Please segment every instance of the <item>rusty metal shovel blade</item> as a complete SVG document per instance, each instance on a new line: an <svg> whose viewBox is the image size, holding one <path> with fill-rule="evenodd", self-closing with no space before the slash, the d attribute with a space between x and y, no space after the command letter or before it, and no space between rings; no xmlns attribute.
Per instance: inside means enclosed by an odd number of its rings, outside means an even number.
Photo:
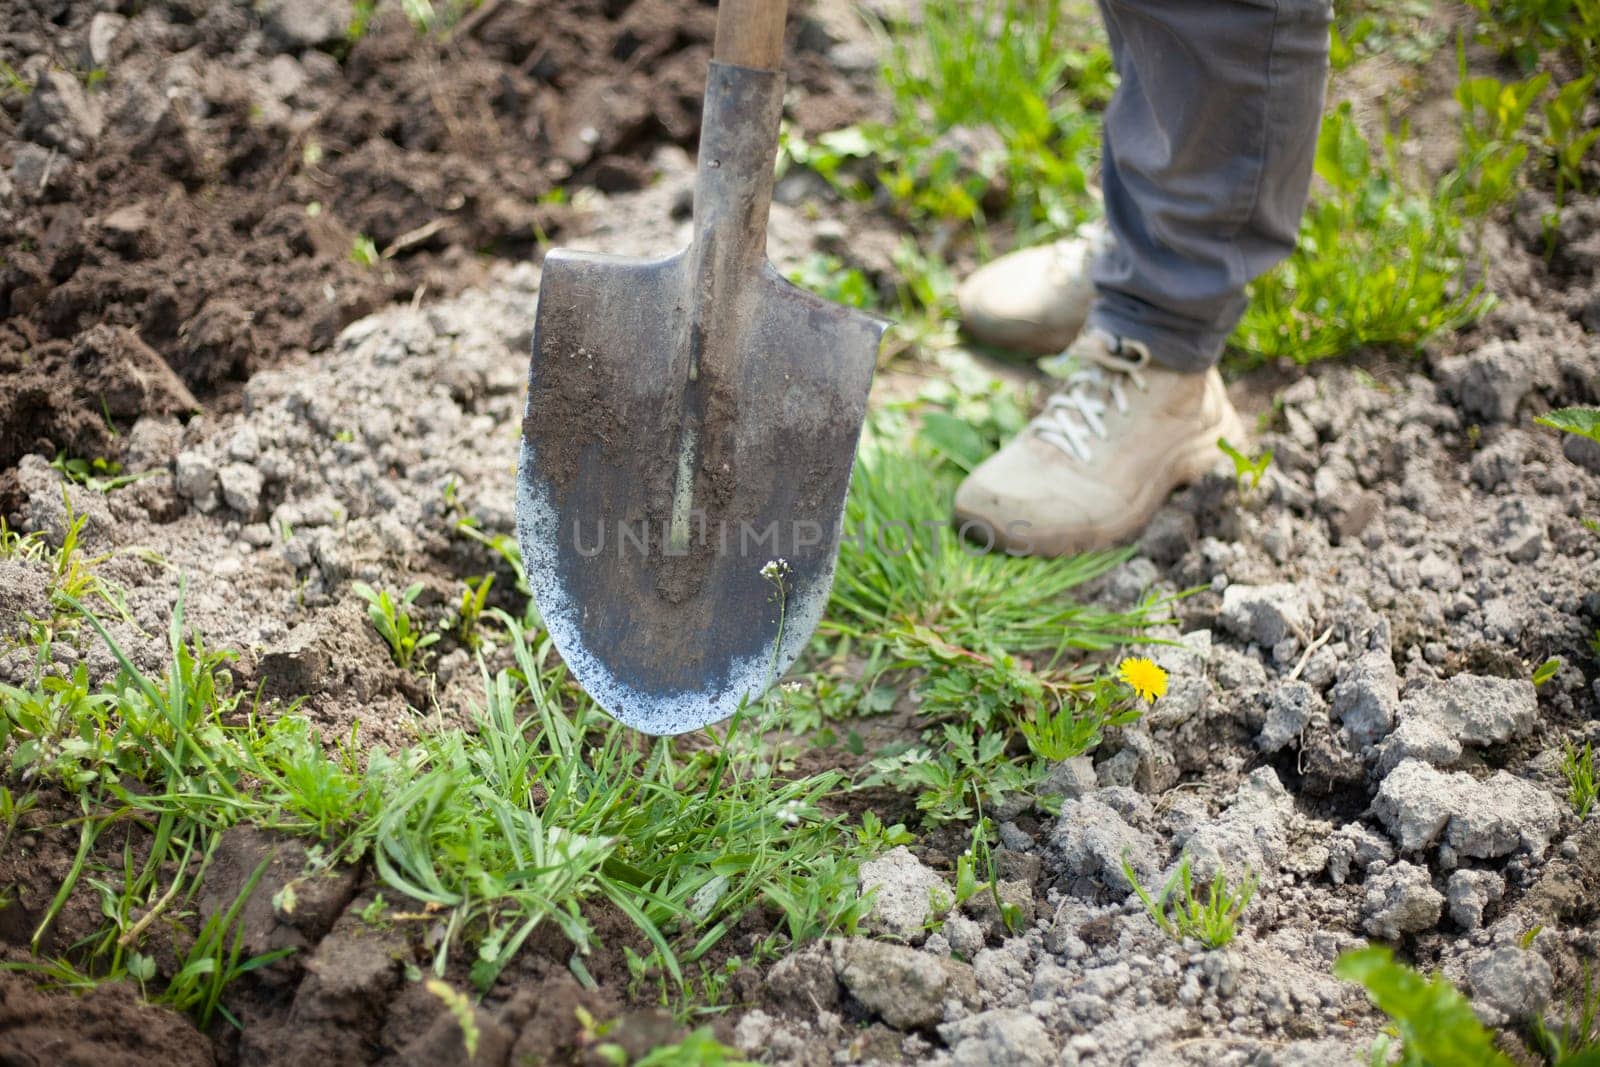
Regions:
<svg viewBox="0 0 1600 1067"><path fill-rule="evenodd" d="M713 62L708 80L690 247L664 259L640 259L556 250L546 258L540 288L518 483L518 537L536 602L559 652L584 689L615 719L652 734L677 734L725 719L764 690L796 660L824 612L832 579L853 458L885 322L791 286L765 261L765 234L782 91L782 74Z"/></svg>

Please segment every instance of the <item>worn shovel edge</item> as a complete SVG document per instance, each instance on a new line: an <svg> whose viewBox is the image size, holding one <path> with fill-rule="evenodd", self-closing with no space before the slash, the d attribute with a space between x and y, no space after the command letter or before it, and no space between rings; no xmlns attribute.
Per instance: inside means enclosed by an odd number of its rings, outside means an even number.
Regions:
<svg viewBox="0 0 1600 1067"><path fill-rule="evenodd" d="M693 731L729 718L748 700L759 698L800 657L826 610L837 563L836 555L808 586L785 589L784 624L775 659L771 651L735 659L727 666L726 683L667 694L646 692L620 678L586 647L582 634L581 613L564 587L558 572L559 515L543 482L539 479L536 450L525 438L521 450L517 494L518 537L530 588L545 625L561 657L582 687L611 717L631 727L656 736L670 736Z"/></svg>

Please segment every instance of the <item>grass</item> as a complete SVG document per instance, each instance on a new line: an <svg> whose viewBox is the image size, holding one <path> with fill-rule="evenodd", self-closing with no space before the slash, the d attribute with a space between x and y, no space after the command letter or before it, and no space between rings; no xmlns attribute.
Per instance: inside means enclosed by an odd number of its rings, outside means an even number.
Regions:
<svg viewBox="0 0 1600 1067"><path fill-rule="evenodd" d="M1560 768L1568 784L1568 798L1580 820L1587 816L1600 798L1600 785L1597 781L1593 748L1587 741L1580 751L1569 740L1565 745Z"/></svg>
<svg viewBox="0 0 1600 1067"><path fill-rule="evenodd" d="M1231 340L1233 367L1244 370L1282 357L1301 364L1339 356L1368 345L1414 350L1436 334L1468 323L1489 306L1481 289L1462 283L1461 221L1446 190L1420 191L1402 179L1394 158L1395 142L1392 138L1377 157L1355 123L1348 104L1341 105L1325 117L1318 141L1315 170L1326 188L1308 207L1301 224L1298 247L1284 263L1251 285L1252 300Z"/></svg>
<svg viewBox="0 0 1600 1067"><path fill-rule="evenodd" d="M1595 981L1592 964L1585 961L1583 968L1583 982L1581 988L1574 988L1564 1003L1558 1003L1559 1014L1553 1023L1544 1018L1536 1019L1532 1028L1533 1043L1552 1063L1567 1064L1586 1062L1591 1066L1600 1061L1600 984Z"/></svg>
<svg viewBox="0 0 1600 1067"><path fill-rule="evenodd" d="M887 58L881 76L892 107L889 121L833 131L809 142L786 130L783 163L810 167L848 199L883 198L913 232L911 251L894 268L902 323L885 352L936 351L953 343L953 284L938 277L951 243L970 231L986 253L992 231L1016 247L1056 238L1097 212L1086 184L1099 152L1099 115L1115 84L1103 41L1074 35L1079 21L1035 0L940 1L923 7L915 23L890 23L882 33ZM1396 149L1404 128L1371 145L1358 129L1346 103L1326 114L1316 160L1320 184L1303 219L1295 254L1251 287L1252 302L1231 340L1228 364L1241 371L1282 358L1304 364L1376 347L1412 354L1441 333L1464 326L1486 310L1492 297L1466 278L1473 232L1485 215L1501 209L1530 178L1553 185L1558 206L1583 180L1581 163L1600 131L1583 129L1583 107L1595 85L1585 58L1586 75L1557 87L1544 72L1517 83L1462 73L1456 96L1463 110L1463 142L1458 164L1439 181L1422 181L1398 165ZM1379 53L1420 65L1443 43L1443 29L1428 28L1429 7L1413 0L1354 0L1339 5L1331 39L1335 67L1347 67ZM1594 35L1583 35L1597 0L1530 0L1517 4L1484 7L1483 31L1499 42L1535 41L1536 59L1557 48L1586 57ZM820 256L794 272L801 284L859 306L875 297L865 278L843 262ZM1546 223L1554 241L1555 213Z"/></svg>
<svg viewBox="0 0 1600 1067"><path fill-rule="evenodd" d="M1154 897L1142 886L1129 861L1123 857L1123 872L1133 890L1158 928L1175 940L1195 939L1208 949L1222 948L1233 940L1238 922L1253 898L1257 885L1256 877L1249 871L1237 887L1230 887L1224 872L1219 869L1211 882L1201 895L1197 895L1193 884L1191 859L1186 853L1180 861L1178 867L1158 896Z"/></svg>
<svg viewBox="0 0 1600 1067"><path fill-rule="evenodd" d="M1003 215L1025 236L1069 230L1091 212L1086 182L1099 150L1098 123L1086 105L1101 105L1111 95L1110 57L1098 41L1066 41L1060 5L1029 0L937 0L922 7L918 24L890 26L882 77L894 107L895 121L880 133L887 164L879 174L884 187L916 217L982 223L998 199ZM992 137L973 137L973 130L992 130Z"/></svg>
<svg viewBox="0 0 1600 1067"><path fill-rule="evenodd" d="M476 986L484 990L537 926L554 923L574 944L574 971L595 942L585 907L608 903L632 919L650 950L644 966L667 986L684 981L684 966L704 958L746 912L757 908L772 916L767 948L853 927L867 905L856 893L855 867L863 846L822 804L843 782L837 774L781 779L742 718L700 749L682 750L666 739L647 744L599 712L569 681L546 638L531 642L518 620L498 612L516 666L486 674L473 729L431 732L403 752L372 750L362 766L354 736L330 751L294 707L244 707L227 671L230 654L208 649L184 627L181 599L171 622L168 665L160 677L143 674L82 602L68 599L121 665L115 680L95 688L80 667L67 677L47 676L31 689L0 687L0 740L24 783L48 782L70 792L80 812L78 854L38 928L42 936L75 892L99 893L107 926L73 952L94 979L133 976L200 1020L220 1011L223 986L271 959L240 959L234 909L200 922L194 952L174 973L158 976L150 968L151 916L189 914L219 832L244 822L317 842L324 864L369 857L383 889L414 904L445 932L435 949L435 974L464 951ZM103 846L109 828L132 821L151 830L151 845L144 860L112 863Z"/></svg>
<svg viewBox="0 0 1600 1067"><path fill-rule="evenodd" d="M1131 722L1138 714L1128 687L1081 661L1083 653L1106 652L1134 639L1165 613L1153 600L1122 612L1085 606L1072 593L1127 558L1125 550L1052 560L1012 557L965 542L949 525L950 498L965 463L986 449L1019 410L1010 397L998 403L999 417L966 425L975 439L951 441L955 423L933 422L935 429L901 447L887 444L910 434L889 412L870 428L846 506L844 536L829 611L818 632L832 663L865 662L861 681L819 680L784 698L791 725L814 727L829 719L887 712L897 691L909 689L917 709L918 738L875 753L864 785L887 785L914 793L925 822L969 821L1013 794L1034 792L1046 775L1048 762L1093 749L1106 728ZM967 398L981 406L985 392Z"/></svg>

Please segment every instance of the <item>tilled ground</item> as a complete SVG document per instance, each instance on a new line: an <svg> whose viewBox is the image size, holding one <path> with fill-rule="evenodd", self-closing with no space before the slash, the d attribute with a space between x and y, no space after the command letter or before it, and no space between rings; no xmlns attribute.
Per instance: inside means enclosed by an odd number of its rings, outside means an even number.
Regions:
<svg viewBox="0 0 1600 1067"><path fill-rule="evenodd" d="M656 176L649 155L662 144L693 148L715 8L692 0L480 5L447 32L419 35L393 4L383 4L359 37L348 32L357 7L343 2L113 4L23 0L0 11L0 59L29 87L0 89L0 439L0 471L29 451L109 458L117 450L116 433L141 415L224 405L253 371L305 350L325 349L345 325L400 296L448 294L481 277L488 257L525 258L571 222L569 195L587 187L612 192L643 188ZM804 130L852 122L870 99L822 55L841 44L818 19L796 18L790 78L803 92L791 115ZM870 82L873 60L868 52L853 74Z"/></svg>
<svg viewBox="0 0 1600 1067"><path fill-rule="evenodd" d="M1266 375L1235 385L1276 458L1258 489L1242 496L1224 466L1163 509L1131 560L1093 590L1108 605L1197 587L1157 656L1173 686L1143 721L1054 772L1065 801L1058 817L1020 806L999 813L1001 893L1022 907L1026 928L1011 936L981 903L927 934L929 890L950 885L949 861L927 846L892 853L864 872L881 894L866 937L816 945L736 977L721 1032L756 1057L778 1062L908 1061L965 1064L1319 1064L1359 1062L1380 1024L1360 991L1331 977L1336 955L1375 937L1454 979L1492 1023L1524 1018L1575 988L1600 949L1600 816L1575 820L1556 764L1563 741L1599 740L1600 682L1586 640L1600 625L1600 539L1581 520L1600 515L1600 459L1531 423L1550 406L1600 401L1598 200L1579 198L1565 209L1557 254L1545 262L1540 202L1533 197L1482 236L1497 308L1416 363L1318 367L1289 383ZM455 530L465 514L491 532L511 532L515 456L538 272L497 267L460 295L333 326L329 347L250 373L231 404L193 417L153 409L122 427L122 462L157 474L106 495L68 484L36 453L15 464L9 520L22 529L62 530L67 506L88 517L86 549L125 590L133 620L111 630L140 666L155 670L182 581L187 619L214 645L240 649L239 684L307 699L303 712L328 735L395 747L469 708L482 683L466 651L442 645L435 692L394 665L348 589L353 578L391 589L423 581L422 610L440 612L463 578L496 569L494 556ZM344 870L302 888L290 919L270 907L272 893L307 865L297 846L231 831L204 894L227 902L270 845L279 849L245 923L248 953L293 945L296 955L237 984L228 1000L246 1027L206 1034L114 987L74 1000L33 993L19 977L0 977L0 1040L24 1062L280 1063L337 1050L341 1064L462 1062L458 1028L440 1001L403 977L422 932L376 932L358 918L376 888L370 871ZM575 1009L627 1017L614 1039L643 1048L671 1029L630 997L619 951L636 936L602 915L597 993L578 986L559 936L529 947L482 1002L478 1062L584 1058ZM1237 941L1221 952L1171 941L1128 893L1121 862L1158 885L1184 853L1205 878L1219 865L1254 871L1261 884ZM48 800L0 858L0 935L18 960L78 844L63 807ZM660 178L596 201L581 243L638 254L681 243L688 159L670 147L641 158ZM46 611L39 568L0 564L0 628ZM818 245L853 256L794 207L775 209L774 256L797 258ZM62 952L100 920L92 894L79 894L42 949ZM0 657L0 681L27 682L37 665L24 648ZM91 641L81 659L93 678L115 672L111 655ZM1537 691L1527 678L1550 655L1565 665ZM903 393L902 371L889 371L878 388ZM762 933L735 932L735 952ZM78 654L58 643L59 667Z"/></svg>

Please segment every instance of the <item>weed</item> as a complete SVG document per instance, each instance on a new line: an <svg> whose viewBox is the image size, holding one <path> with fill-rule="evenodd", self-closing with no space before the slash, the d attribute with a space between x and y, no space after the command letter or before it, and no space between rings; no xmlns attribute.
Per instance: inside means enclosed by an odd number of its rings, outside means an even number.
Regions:
<svg viewBox="0 0 1600 1067"><path fill-rule="evenodd" d="M871 810L862 812L860 825L855 831L857 842L865 851L873 853L887 851L897 846L910 844L915 840L903 824L897 823L891 826L885 826L879 816Z"/></svg>
<svg viewBox="0 0 1600 1067"><path fill-rule="evenodd" d="M1489 304L1479 285L1463 292L1460 277L1463 265L1458 248L1459 220L1452 212L1451 178L1430 195L1414 190L1399 178L1394 160L1394 138L1387 140L1383 157L1376 161L1346 102L1325 117L1318 141L1316 169L1327 190L1311 202L1302 220L1297 249L1283 264L1251 285L1253 299L1231 340L1243 354L1232 361L1243 368L1285 357L1301 364L1335 356L1365 345L1384 345L1412 351L1440 331L1460 326L1480 315Z"/></svg>
<svg viewBox="0 0 1600 1067"><path fill-rule="evenodd" d="M1541 425L1583 437L1600 444L1600 408L1570 407L1550 411L1545 415L1536 417L1535 421Z"/></svg>
<svg viewBox="0 0 1600 1067"><path fill-rule="evenodd" d="M1267 449L1258 456L1253 458L1248 457L1224 438L1219 437L1216 442L1218 448L1232 463L1235 474L1237 491L1242 498L1252 495L1273 459L1273 450Z"/></svg>
<svg viewBox="0 0 1600 1067"><path fill-rule="evenodd" d="M1531 675L1531 681L1537 688L1556 676L1563 664L1559 657L1550 657L1539 665Z"/></svg>
<svg viewBox="0 0 1600 1067"><path fill-rule="evenodd" d="M1253 897L1257 884L1254 874L1248 871L1237 889L1229 887L1225 873L1219 869L1206 891L1204 901L1196 897L1192 883L1191 858L1185 853L1177 869L1157 898L1153 898L1142 885L1127 858L1123 857L1123 872L1134 891L1158 927L1175 940L1193 937L1208 949L1223 948L1234 939L1237 923Z"/></svg>
<svg viewBox="0 0 1600 1067"><path fill-rule="evenodd" d="M219 1013L236 1028L242 1029L238 1021L221 1002L221 995L226 986L246 974L292 953L293 947L279 948L247 959L243 958L244 931L241 916L244 906L257 886L270 860L263 860L248 878L237 897L226 911L211 916L202 926L192 946L159 999L175 1010L192 1014L203 1031L208 1027L214 1015Z"/></svg>
<svg viewBox="0 0 1600 1067"><path fill-rule="evenodd" d="M788 281L835 302L863 309L876 308L878 301L877 294L866 277L859 269L846 267L837 256L816 252L786 273Z"/></svg>
<svg viewBox="0 0 1600 1067"><path fill-rule="evenodd" d="M1560 768L1568 783L1568 797L1577 815L1581 819L1587 816L1600 798L1600 780L1596 776L1594 752L1591 743L1586 742L1582 750L1578 750L1571 742L1566 741Z"/></svg>
<svg viewBox="0 0 1600 1067"><path fill-rule="evenodd" d="M454 615L450 621L450 626L455 637L462 646L470 650L477 650L482 642L480 622L486 606L488 594L493 583L493 574L487 574L478 578L476 582L466 581Z"/></svg>
<svg viewBox="0 0 1600 1067"><path fill-rule="evenodd" d="M365 37L377 8L378 0L354 0L351 6L351 18L346 28L345 35L346 48Z"/></svg>
<svg viewBox="0 0 1600 1067"><path fill-rule="evenodd" d="M0 786L0 853L4 852L23 817L35 808L38 798L37 793L31 791L18 798L9 787ZM0 745L4 744L6 733L6 722L0 719Z"/></svg>
<svg viewBox="0 0 1600 1067"><path fill-rule="evenodd" d="M597 1046L596 1053L605 1061L623 1067L720 1067L754 1067L749 1061L745 1060L737 1049L725 1045L718 1041L711 1027L701 1027L692 1031L678 1042L656 1047L630 1064L625 1051L619 1046L612 1044Z"/></svg>
<svg viewBox="0 0 1600 1067"><path fill-rule="evenodd" d="M681 984L682 966L702 959L752 906L771 906L790 941L854 929L866 905L856 892L856 858L867 847L820 807L843 781L838 774L780 780L757 735L741 734L742 717L709 743L684 752L665 739L647 746L576 692L547 637L532 648L516 619L493 612L507 633L515 668L487 675L475 730L432 733L398 754L373 749L362 768L354 733L331 754L292 705L265 724L258 708L242 714L225 667L230 657L185 634L181 593L169 633L170 661L163 677L144 676L80 602L70 604L97 632L122 669L113 681L96 690L81 670L69 678L46 678L36 690L0 689L0 737L23 781L45 777L78 795L78 850L39 926L48 929L72 893L87 882L99 893L110 924L84 950L104 973L124 973L150 924L165 908L184 897L221 830L241 821L315 840L314 867L370 856L381 887L424 904L427 922L441 924L433 967L441 976L452 953L469 948L473 981L485 988L536 927L552 923L573 941L575 970L593 941L581 904L603 898L632 918L655 950L650 965ZM162 995L198 1016L221 1011L219 994L226 983L271 960L240 956L236 907L208 924ZM99 859L107 827L131 818L152 830L146 857L126 859L118 881L101 878ZM878 826L872 841L898 839L904 830ZM277 894L279 906L292 907L292 884Z"/></svg>
<svg viewBox="0 0 1600 1067"><path fill-rule="evenodd" d="M921 390L919 401L924 407L921 411L917 440L938 458L968 473L1008 440L1022 431L1028 422L1029 409L1015 390L974 367L969 361L951 359L947 377Z"/></svg>
<svg viewBox="0 0 1600 1067"><path fill-rule="evenodd" d="M956 480L922 455L882 447L876 429L869 427L846 505L845 528L829 613L822 623L823 632L861 642L902 643L918 625L929 636L962 650L1000 649L1037 654L1038 664L1055 665L1067 650L1105 651L1136 637L1159 613L1154 604L1123 612L1109 612L1072 601L1072 590L1108 572L1128 556L1124 549L1056 559L1009 556L960 540L947 520Z"/></svg>
<svg viewBox="0 0 1600 1067"><path fill-rule="evenodd" d="M522 597L529 598L531 594L517 541L513 536L500 532L486 533L481 530L481 524L475 517L466 516L457 520L455 528L459 534L488 548L508 566L515 580L515 589ZM453 488L447 486L447 504L453 495Z"/></svg>
<svg viewBox="0 0 1600 1067"><path fill-rule="evenodd" d="M1504 83L1493 77L1469 77L1464 50L1458 49L1458 83L1454 94L1462 109L1462 156L1449 178L1452 196L1467 214L1481 217L1512 198L1529 151L1522 138L1530 109L1549 84L1549 75L1540 74L1520 82Z"/></svg>
<svg viewBox="0 0 1600 1067"><path fill-rule="evenodd" d="M1525 70L1531 69L1539 62L1541 53L1555 49L1565 49L1575 57L1585 72L1600 70L1600 0L1467 0L1483 17L1478 26L1478 35L1504 54L1513 55Z"/></svg>
<svg viewBox="0 0 1600 1067"><path fill-rule="evenodd" d="M1582 192L1581 163L1600 137L1600 129L1585 130L1582 125L1584 110L1592 98L1597 75L1589 74L1565 85L1541 108L1545 124L1545 145L1551 156L1557 179L1555 199L1557 212L1563 206L1567 190Z"/></svg>
<svg viewBox="0 0 1600 1067"><path fill-rule="evenodd" d="M91 460L69 457L63 452L59 452L49 466L62 474L66 479L96 492L106 493L159 473L157 469L128 474L123 473L121 464L115 461L97 457Z"/></svg>
<svg viewBox="0 0 1600 1067"><path fill-rule="evenodd" d="M1098 742L1101 729L1126 713L1127 692L1086 668L1066 668L1061 661L1070 649L1107 650L1134 637L1161 613L1153 602L1121 614L1076 605L1071 590L1120 562L1120 551L1053 560L1011 557L963 543L948 526L948 507L955 480L952 467L929 462L924 453L882 449L872 428L853 480L831 606L819 632L864 655L888 648L888 668L910 675L924 729L918 743L885 750L872 759L865 784L886 784L915 792L926 821L937 823L974 817L974 801L990 807L1010 793L1034 790L1046 775L1046 764L1022 744L1030 732L1041 749L1075 754Z"/></svg>
<svg viewBox="0 0 1600 1067"><path fill-rule="evenodd" d="M780 687L777 696L779 706L782 710L785 728L796 733L808 733L822 729L829 723L855 717L869 717L891 711L899 692L891 686L860 683L819 671L805 680L793 679ZM866 666L864 673L869 678L881 673L881 662L875 660Z"/></svg>
<svg viewBox="0 0 1600 1067"><path fill-rule="evenodd" d="M1427 979L1408 966L1395 962L1389 947L1371 946L1342 954L1333 965L1336 977L1361 984L1378 1008L1392 1020L1402 1040L1404 1067L1511 1067L1512 1061L1496 1048L1492 1035L1478 1020L1467 1000L1444 978ZM1374 1062L1389 1062L1386 1044L1381 1053L1375 1049Z"/></svg>
<svg viewBox="0 0 1600 1067"><path fill-rule="evenodd" d="M1535 1020L1532 1029L1534 1043L1552 1063L1579 1067L1580 1061L1591 1067L1600 1060L1600 984L1595 981L1592 965L1586 961L1583 966L1583 982L1581 990L1574 989L1564 1008L1564 1016L1553 1027L1542 1017Z"/></svg>
<svg viewBox="0 0 1600 1067"><path fill-rule="evenodd" d="M1064 702L1053 709L1042 709L1032 718L1021 721L1020 729L1031 751L1044 760L1058 762L1080 755L1097 747L1105 728L1129 725L1139 718L1138 711L1126 706L1125 698L1110 685L1101 684L1092 688L1086 705Z"/></svg>
<svg viewBox="0 0 1600 1067"><path fill-rule="evenodd" d="M389 645L394 662L404 670L421 665L420 654L440 639L439 634L427 630L414 621L408 609L422 591L422 583L415 583L402 592L397 600L386 590L380 592L363 582L355 582L352 587L354 592L368 603L368 616L377 631Z"/></svg>
<svg viewBox="0 0 1600 1067"><path fill-rule="evenodd" d="M1366 56L1379 54L1416 65L1424 64L1444 41L1445 33L1442 28L1427 24L1433 6L1423 0L1340 0L1334 4L1335 19L1330 29L1330 64L1335 71L1342 71Z"/></svg>
<svg viewBox="0 0 1600 1067"><path fill-rule="evenodd" d="M882 76L893 102L896 120L883 134L885 165L879 176L885 188L915 216L966 221L981 220L994 187L1024 243L1044 232L1070 232L1092 209L1086 183L1099 149L1099 125L1083 105L1107 100L1111 83L1109 58L1101 42L1063 42L1059 6L1022 0L936 0L923 6L917 26L891 26Z"/></svg>
<svg viewBox="0 0 1600 1067"><path fill-rule="evenodd" d="M880 146L863 127L851 126L821 134L815 141L809 141L786 122L780 129L779 154L776 173L781 178L791 165L803 166L814 172L847 199L864 201L870 198L871 190L863 179L854 172L853 161L870 159Z"/></svg>
<svg viewBox="0 0 1600 1067"><path fill-rule="evenodd" d="M476 1010L468 996L445 982L436 978L426 980L424 988L443 1003L456 1022L461 1032L463 1049L469 1061L475 1058L481 1034L477 1023Z"/></svg>
<svg viewBox="0 0 1600 1067"><path fill-rule="evenodd" d="M381 259L380 253L373 239L363 234L357 234L353 239L348 258L358 265L371 268L378 265Z"/></svg>
<svg viewBox="0 0 1600 1067"><path fill-rule="evenodd" d="M924 253L910 237L903 239L893 255L897 278L896 292L899 311L880 352L880 361L887 362L904 351L942 352L956 344L956 282L948 266L938 258Z"/></svg>
<svg viewBox="0 0 1600 1067"><path fill-rule="evenodd" d="M8 63L0 60L0 88L7 92L13 92L22 96L28 96L32 91L32 85L25 79Z"/></svg>

